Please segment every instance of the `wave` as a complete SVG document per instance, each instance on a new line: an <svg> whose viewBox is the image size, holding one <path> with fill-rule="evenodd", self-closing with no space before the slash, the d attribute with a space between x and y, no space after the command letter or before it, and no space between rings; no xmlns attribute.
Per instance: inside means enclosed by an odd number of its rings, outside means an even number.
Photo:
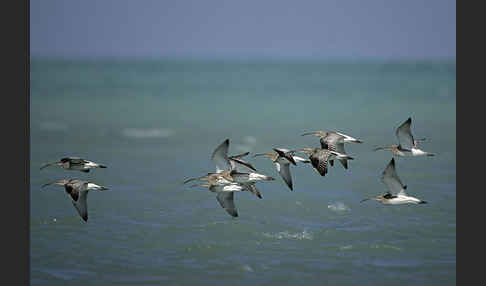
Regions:
<svg viewBox="0 0 486 286"><path fill-rule="evenodd" d="M339 212L349 211L351 209L343 203L341 202L336 202L329 205L328 204L328 208L334 211Z"/></svg>
<svg viewBox="0 0 486 286"><path fill-rule="evenodd" d="M138 128L126 128L122 130L122 134L126 137L133 138L166 138L171 136L175 133L173 130L164 128L141 129Z"/></svg>
<svg viewBox="0 0 486 286"><path fill-rule="evenodd" d="M313 234L304 230L303 232L291 233L287 231L280 232L276 233L263 233L264 236L269 238L284 239L288 239L305 240L303 239L309 240L313 240Z"/></svg>

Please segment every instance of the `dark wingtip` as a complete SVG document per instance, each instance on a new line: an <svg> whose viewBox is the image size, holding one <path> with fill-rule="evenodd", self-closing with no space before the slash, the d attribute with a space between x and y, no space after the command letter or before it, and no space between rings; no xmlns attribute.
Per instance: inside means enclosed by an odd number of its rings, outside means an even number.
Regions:
<svg viewBox="0 0 486 286"><path fill-rule="evenodd" d="M107 168L107 166L103 165L99 165L99 168Z"/></svg>
<svg viewBox="0 0 486 286"><path fill-rule="evenodd" d="M406 190L407 189L407 185L404 185L403 188L404 189Z"/></svg>
<svg viewBox="0 0 486 286"><path fill-rule="evenodd" d="M427 204L427 202L425 201L420 201L419 204Z"/></svg>
<svg viewBox="0 0 486 286"><path fill-rule="evenodd" d="M83 216L82 218L86 223L88 220L88 216L86 215L87 216Z"/></svg>
<svg viewBox="0 0 486 286"><path fill-rule="evenodd" d="M434 156L436 155L432 153L428 153L427 156Z"/></svg>

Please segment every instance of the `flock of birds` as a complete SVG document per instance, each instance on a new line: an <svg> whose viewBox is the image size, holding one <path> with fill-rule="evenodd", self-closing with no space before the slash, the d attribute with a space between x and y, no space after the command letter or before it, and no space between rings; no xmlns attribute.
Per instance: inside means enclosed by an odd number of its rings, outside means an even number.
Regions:
<svg viewBox="0 0 486 286"><path fill-rule="evenodd" d="M223 209L233 217L237 217L238 213L234 203L234 192L248 191L261 199L262 195L256 187L256 183L260 181L274 181L273 177L258 173L252 165L242 159L250 153L248 152L228 157L229 143L228 138L212 152L211 159L216 166L216 171L203 176L186 179L183 184L198 181L190 187L202 186L217 194L216 198ZM336 131L316 131L302 134L302 136L313 135L320 137L320 148L304 148L296 150L281 148L273 148L273 152L256 154L252 157L264 156L272 161L281 177L291 191L293 191L292 177L290 171L290 164L296 166L297 162L305 164L310 163L315 170L323 177L328 173L328 164L334 166L334 160L338 160L344 168L348 169L348 160L355 159L345 153L344 142L364 143L360 140ZM396 172L394 158L392 158L382 173L381 180L387 188L386 192L382 195L365 199L361 201L376 200L386 205L413 204L425 204L423 200L410 196L405 191L408 187L402 183ZM64 186L66 193L71 197L73 205L85 222L88 218L87 195L90 190L107 190L107 188L88 181L76 179L63 179L48 183L41 186L55 185ZM374 150L390 150L394 156L434 156L434 154L418 149L418 143L426 138L414 139L411 130L411 119L410 117L397 128L395 134L400 144L375 148ZM76 157L64 157L60 161L42 165L41 169L54 164L68 170L76 170L88 173L93 168L107 168L103 165ZM299 157L295 153L304 153L308 158Z"/></svg>

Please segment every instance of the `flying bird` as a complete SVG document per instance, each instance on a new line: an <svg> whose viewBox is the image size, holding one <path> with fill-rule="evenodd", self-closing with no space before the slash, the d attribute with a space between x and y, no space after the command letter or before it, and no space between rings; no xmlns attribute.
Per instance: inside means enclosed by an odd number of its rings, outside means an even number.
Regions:
<svg viewBox="0 0 486 286"><path fill-rule="evenodd" d="M359 143L364 143L359 139L357 139L339 132L333 131L313 131L315 132L310 132L302 134L301 136L310 135L320 136L320 143L322 149L328 149L342 154L346 154L344 147L344 143L350 142ZM345 169L348 169L348 162L347 164L348 159L344 158L340 158L342 159L338 159ZM334 160L330 159L329 162L332 167Z"/></svg>
<svg viewBox="0 0 486 286"><path fill-rule="evenodd" d="M230 215L234 217L238 216L234 202L234 196L233 192L244 191L248 191L261 199L262 197L260 191L256 188L255 183L263 180L267 181L276 180L272 177L257 173L255 168L249 163L241 159L249 154L249 152L231 156L228 156L229 142L228 138L215 148L210 158L216 166L216 173L209 173L205 176L185 180L183 184L193 181L208 181L190 187L201 186L207 187L212 192L217 192L217 199L220 204Z"/></svg>
<svg viewBox="0 0 486 286"><path fill-rule="evenodd" d="M405 191L408 187L402 183L396 172L394 158L392 158L382 174L381 181L384 183L388 190L384 195L380 195L376 197L365 199L360 202L363 202L369 200L376 200L386 205L411 204L423 204L427 203L427 202L414 197L408 195Z"/></svg>
<svg viewBox="0 0 486 286"><path fill-rule="evenodd" d="M277 170L288 187L293 191L293 184L291 175L290 170L290 164L296 165L296 162L310 163L312 161L294 155L295 151L292 151L288 149L280 148L273 148L274 152L264 153L260 154L256 154L252 157L260 156L264 156L270 159L275 165Z"/></svg>
<svg viewBox="0 0 486 286"><path fill-rule="evenodd" d="M64 186L66 193L71 197L73 206L74 206L83 220L87 222L88 218L87 199L88 192L91 190L97 190L101 191L109 189L91 182L82 180L74 179L63 179L57 181L51 182L43 185L42 188L51 185L55 185Z"/></svg>
<svg viewBox="0 0 486 286"><path fill-rule="evenodd" d="M423 151L418 148L419 141L425 141L425 138L418 139L414 139L414 138L411 132L411 124L412 120L410 116L408 119L397 128L395 134L399 142L399 145L391 145L382 147L378 147L374 149L374 151L381 150L387 150L391 151L394 155L399 156L434 156L435 154Z"/></svg>
<svg viewBox="0 0 486 286"><path fill-rule="evenodd" d="M295 151L305 153L308 155L312 165L317 172L323 177L328 171L327 165L329 160L338 159L354 160L354 158L348 155L339 153L331 150L319 148L306 148L308 147Z"/></svg>
<svg viewBox="0 0 486 286"><path fill-rule="evenodd" d="M56 165L68 170L78 170L84 172L88 172L93 168L108 168L104 165L100 164L90 161L77 157L65 157L60 159L60 161L45 164L40 167L41 170L49 166Z"/></svg>

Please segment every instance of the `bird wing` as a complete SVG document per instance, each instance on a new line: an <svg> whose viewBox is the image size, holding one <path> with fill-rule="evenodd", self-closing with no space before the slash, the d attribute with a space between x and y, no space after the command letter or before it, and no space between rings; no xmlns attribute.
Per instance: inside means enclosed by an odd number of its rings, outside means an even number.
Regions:
<svg viewBox="0 0 486 286"><path fill-rule="evenodd" d="M340 141L345 137L336 133L328 133L328 135L324 137L321 137L320 141L321 145L321 148L326 149L333 151L337 151L337 146L339 142Z"/></svg>
<svg viewBox="0 0 486 286"><path fill-rule="evenodd" d="M261 193L260 192L256 187L254 183L252 183L247 185L247 190L254 194L255 195L259 198L262 199Z"/></svg>
<svg viewBox="0 0 486 286"><path fill-rule="evenodd" d="M404 192L405 187L396 173L395 164L394 158L392 158L390 162L385 169L382 174L381 180L386 186L389 192L389 193L394 194L401 192L405 195L405 190Z"/></svg>
<svg viewBox="0 0 486 286"><path fill-rule="evenodd" d="M298 162L306 163L310 163L310 160L302 158L303 157L296 156L292 156L295 161Z"/></svg>
<svg viewBox="0 0 486 286"><path fill-rule="evenodd" d="M296 163L294 159L293 158L293 152L287 149L279 148L273 148L273 149L280 157L284 157L285 158L294 165L296 165Z"/></svg>
<svg viewBox="0 0 486 286"><path fill-rule="evenodd" d="M398 138L399 144L402 149L406 149L410 150L414 145L414 140L413 136L411 132L411 117L409 117L406 121L399 126L396 131L396 137Z"/></svg>
<svg viewBox="0 0 486 286"><path fill-rule="evenodd" d="M80 191L78 200L73 200L72 203L84 221L87 221L88 219L87 200L88 189L84 191Z"/></svg>
<svg viewBox="0 0 486 286"><path fill-rule="evenodd" d="M281 163L275 162L277 169L282 178L291 190L293 190L292 177L291 178L290 168L290 164L288 163Z"/></svg>
<svg viewBox="0 0 486 286"><path fill-rule="evenodd" d="M248 169L255 171L257 170L249 163L240 159L235 158L231 157L229 157L230 165L231 165L231 169L234 169L240 172L248 172Z"/></svg>
<svg viewBox="0 0 486 286"><path fill-rule="evenodd" d="M218 173L222 171L231 169L231 165L228 157L229 139L227 139L217 147L214 151L211 157L211 159L214 163L216 166L216 172Z"/></svg>
<svg viewBox="0 0 486 286"><path fill-rule="evenodd" d="M325 175L327 172L327 164L329 156L330 153L326 152L324 153L320 153L311 155L310 158L312 164L315 169L319 172L321 176L325 176Z"/></svg>
<svg viewBox="0 0 486 286"><path fill-rule="evenodd" d="M68 161L72 164L83 164L88 162L88 161L78 157L65 157L67 158L63 158L62 157L61 162L65 162Z"/></svg>
<svg viewBox="0 0 486 286"><path fill-rule="evenodd" d="M336 144L336 152L343 154L347 154L345 152L344 146L344 143L342 142ZM345 169L348 169L348 166L347 159L339 159L340 163L342 164Z"/></svg>
<svg viewBox="0 0 486 286"><path fill-rule="evenodd" d="M216 197L221 206L221 207L225 209L227 213L234 217L237 217L238 215L234 202L234 192L218 192L217 197Z"/></svg>
<svg viewBox="0 0 486 286"><path fill-rule="evenodd" d="M248 155L250 152L246 152L241 154L235 155L233 155L228 158L230 159L240 159Z"/></svg>

